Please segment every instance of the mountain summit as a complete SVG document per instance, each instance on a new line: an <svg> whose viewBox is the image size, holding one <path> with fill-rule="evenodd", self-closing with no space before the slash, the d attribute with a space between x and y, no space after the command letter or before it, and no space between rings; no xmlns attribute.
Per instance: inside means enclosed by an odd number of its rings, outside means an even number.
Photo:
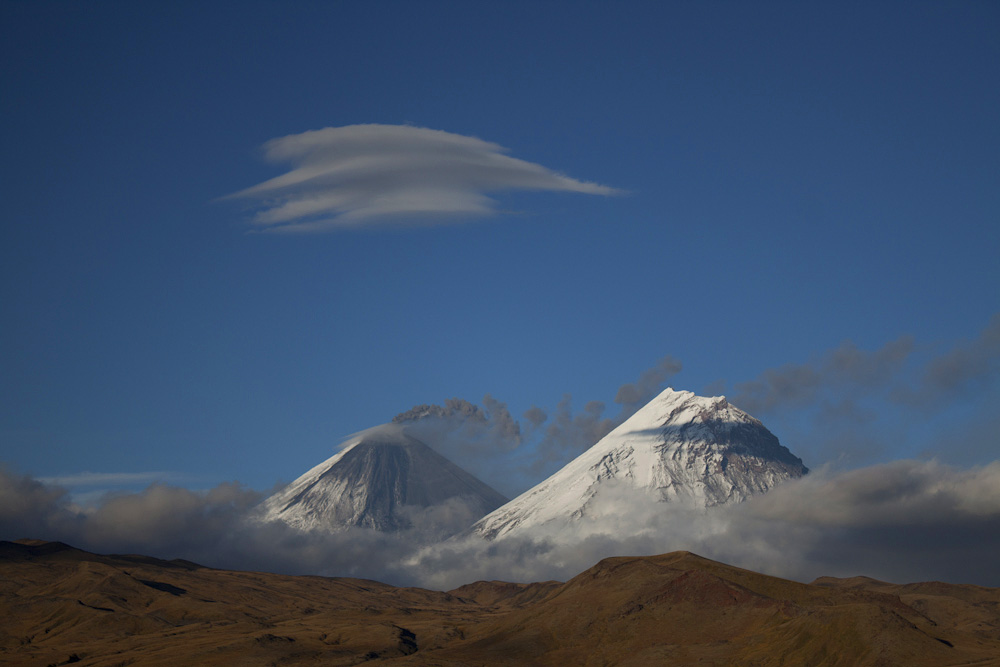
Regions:
<svg viewBox="0 0 1000 667"><path fill-rule="evenodd" d="M582 520L602 493L625 493L633 503L668 502L690 507L704 507L741 502L788 479L799 477L808 472L801 460L779 443L760 421L728 403L725 397L702 398L690 392L667 389L592 447L555 474L477 522L472 531L490 539L548 524L554 527Z"/></svg>
<svg viewBox="0 0 1000 667"><path fill-rule="evenodd" d="M259 515L261 521L280 521L304 530L318 529L336 532L352 526L372 528L381 531L392 531L410 527L413 510L427 509L447 502L460 504L468 511L473 521L506 502L506 498L484 483L407 433L403 425L386 424L360 432L347 441L335 455L313 468L262 503Z"/></svg>

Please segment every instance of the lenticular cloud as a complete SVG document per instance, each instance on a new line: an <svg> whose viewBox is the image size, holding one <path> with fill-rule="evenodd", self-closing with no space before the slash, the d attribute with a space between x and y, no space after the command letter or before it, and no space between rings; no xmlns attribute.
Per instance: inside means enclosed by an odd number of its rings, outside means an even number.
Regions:
<svg viewBox="0 0 1000 667"><path fill-rule="evenodd" d="M328 128L273 139L263 146L267 161L292 164L291 171L229 196L258 200L261 207L251 222L262 229L277 231L318 231L349 226L360 226L388 220L404 221L419 218L476 217L495 213L497 203L484 193L508 190L560 191L601 195L619 194L615 188L566 177L543 166L508 156L504 147L480 139L432 129L404 126L370 124Z"/></svg>

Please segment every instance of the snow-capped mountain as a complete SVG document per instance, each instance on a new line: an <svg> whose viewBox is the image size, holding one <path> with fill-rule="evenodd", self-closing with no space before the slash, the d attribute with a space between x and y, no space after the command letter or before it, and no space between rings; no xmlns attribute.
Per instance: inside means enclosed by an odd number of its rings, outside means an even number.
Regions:
<svg viewBox="0 0 1000 667"><path fill-rule="evenodd" d="M413 512L447 503L458 503L470 518L470 523L506 502L506 498L478 479L436 452L423 442L407 434L405 425L385 424L359 433L349 439L335 455L310 470L282 490L267 498L260 507L257 518L262 521L281 521L300 529L338 531L352 526L373 528L382 532L409 528Z"/></svg>
<svg viewBox="0 0 1000 667"><path fill-rule="evenodd" d="M788 479L808 473L801 460L784 447L757 419L729 404L724 397L704 398L690 392L667 389L592 447L549 478L488 515L475 524L473 532L490 539L544 526L555 529L587 517L589 509L605 495L627 493L629 503L667 502L697 508L741 502Z"/></svg>

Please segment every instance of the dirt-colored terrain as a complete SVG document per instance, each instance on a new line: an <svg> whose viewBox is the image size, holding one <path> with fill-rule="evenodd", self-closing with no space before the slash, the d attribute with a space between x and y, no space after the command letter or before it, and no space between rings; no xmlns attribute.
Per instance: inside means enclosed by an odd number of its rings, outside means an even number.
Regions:
<svg viewBox="0 0 1000 667"><path fill-rule="evenodd" d="M1000 665L1000 589L938 583L895 585L864 578L818 580L807 585L758 574L681 552L652 557L606 559L566 583L477 582L447 593L391 586L372 581L215 570L184 561L165 561L139 556L100 556L57 543L0 542L0 663L24 665L290 665L294 664L533 665Z"/></svg>

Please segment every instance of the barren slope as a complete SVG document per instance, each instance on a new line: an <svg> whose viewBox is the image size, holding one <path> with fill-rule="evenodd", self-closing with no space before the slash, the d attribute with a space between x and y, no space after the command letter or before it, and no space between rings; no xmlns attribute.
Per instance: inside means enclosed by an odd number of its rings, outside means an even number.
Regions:
<svg viewBox="0 0 1000 667"><path fill-rule="evenodd" d="M72 659L82 665L173 664L261 665L280 664L550 665L741 664L766 665L1000 665L1000 589L938 583L898 585L860 578L798 583L743 570L682 552L652 557L606 559L566 583L513 584L502 582L476 582L447 593L391 586L371 581L214 570L183 561L165 561L139 556L98 556L58 543L0 544L0 663L30 665L66 664Z"/></svg>

